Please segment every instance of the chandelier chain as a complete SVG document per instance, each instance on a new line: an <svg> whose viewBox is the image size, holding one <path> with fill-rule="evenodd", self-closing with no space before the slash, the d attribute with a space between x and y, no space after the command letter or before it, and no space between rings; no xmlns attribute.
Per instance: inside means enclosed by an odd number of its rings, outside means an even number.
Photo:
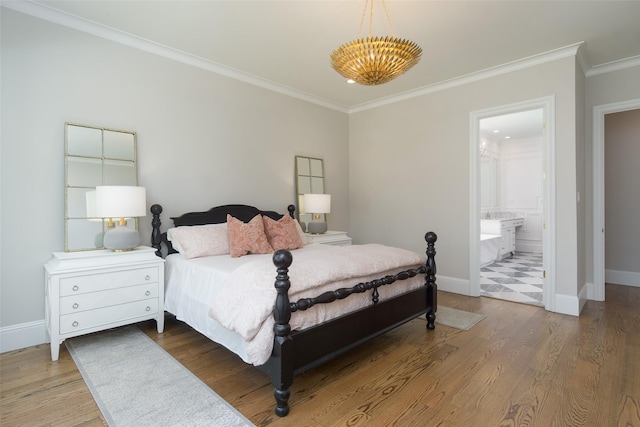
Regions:
<svg viewBox="0 0 640 427"><path fill-rule="evenodd" d="M381 0L382 5L385 12L386 16L391 32L391 33L394 38L396 37L394 29L389 15L388 10L384 1L385 0Z"/></svg>
<svg viewBox="0 0 640 427"><path fill-rule="evenodd" d="M360 23L358 34L358 38L361 38L362 36L362 30L366 14L367 10L367 7L369 3L369 0L365 0L365 3ZM370 22L370 26L369 30L371 33L371 19ZM372 1L374 0L370 0Z"/></svg>
<svg viewBox="0 0 640 427"><path fill-rule="evenodd" d="M371 37L373 36L372 28L373 30L373 18L374 0L365 0L365 3L360 23L358 34L358 38L362 38L362 30L366 14L367 14L367 9L369 9L369 29L368 36ZM381 2L392 36L396 37L395 33L389 13L384 0L381 0Z"/></svg>

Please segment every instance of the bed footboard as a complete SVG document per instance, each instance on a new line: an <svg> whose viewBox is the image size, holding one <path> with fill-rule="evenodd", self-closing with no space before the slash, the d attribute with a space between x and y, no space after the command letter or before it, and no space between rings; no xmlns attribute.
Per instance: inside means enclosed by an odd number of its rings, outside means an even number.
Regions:
<svg viewBox="0 0 640 427"><path fill-rule="evenodd" d="M288 270L293 258L290 252L282 250L274 254L273 261L277 269L277 274L275 285L277 296L273 314L275 322L274 327L275 336L271 359L268 363L272 369L270 373L274 390L274 395L276 402L275 414L284 418L289 412L288 400L290 395L290 387L293 382L293 340L291 336L291 328L289 324L291 313L288 292L290 285Z"/></svg>
<svg viewBox="0 0 640 427"><path fill-rule="evenodd" d="M273 313L275 322L274 329L275 335L272 355L268 362L259 368L271 377L276 403L275 414L283 418L290 412L288 402L294 375L325 362L343 353L368 340L384 333L421 315L426 314L426 329L434 329L437 309L437 294L435 252L436 233L429 232L424 236L427 243L427 259L424 266L372 281L358 284L351 288L344 288L322 294L314 298L306 298L290 303L288 292L290 285L288 270L294 259L289 251L279 251L274 254L273 261L277 269L275 285L277 295ZM298 310L306 310L317 304L329 303L339 299L343 299L354 293L360 293L372 289L373 305L355 312L324 323L313 328L292 332L289 323L292 313ZM425 284L418 289L378 303L378 287L413 277L418 274L425 274Z"/></svg>
<svg viewBox="0 0 640 427"><path fill-rule="evenodd" d="M426 315L428 329L434 329L437 306L437 296L435 252L436 233L430 232L425 235L427 260L423 266L351 287L324 293L315 297L291 302L288 293L291 283L287 272L294 259L289 251L279 251L274 254L273 261L277 271L275 286L277 294L273 312L274 322L274 344L270 359L259 368L270 376L273 385L276 404L275 413L282 418L289 413L290 388L293 383L294 375L321 364L349 350L362 343L421 315ZM372 290L373 305L309 328L299 331L291 331L290 319L293 312L308 309L318 304L330 303L356 293L364 292ZM249 205L225 205L216 207L204 212L191 212L172 218L174 227L224 223L228 214L247 222L259 213L278 221L284 215L271 211L263 211ZM425 273L425 284L417 289L378 302L378 287L416 276ZM160 231L162 206L155 204L150 208L153 216L151 242L159 258L175 252L165 233ZM295 207L291 204L288 208L289 215L294 218Z"/></svg>

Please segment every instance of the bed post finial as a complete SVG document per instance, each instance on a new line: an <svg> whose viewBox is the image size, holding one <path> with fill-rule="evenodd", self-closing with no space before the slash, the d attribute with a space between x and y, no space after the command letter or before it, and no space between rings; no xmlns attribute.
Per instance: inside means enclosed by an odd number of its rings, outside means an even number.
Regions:
<svg viewBox="0 0 640 427"><path fill-rule="evenodd" d="M296 209L295 205L291 204L289 204L287 209L291 218L296 219L295 216L295 211Z"/></svg>
<svg viewBox="0 0 640 427"><path fill-rule="evenodd" d="M435 329L435 323L437 307L437 295L436 272L435 254L436 256L435 244L437 237L436 233L430 231L425 234L425 240L427 243L426 256L427 254L426 266L427 270L426 275L426 281L425 285L427 289L426 295L428 311L426 315L427 323L427 329Z"/></svg>
<svg viewBox="0 0 640 427"><path fill-rule="evenodd" d="M273 262L277 269L277 274L275 282L275 286L277 293L273 314L275 322L274 327L275 339L271 358L277 361L273 368L276 372L272 375L272 381L276 403L275 414L281 417L286 416L289 412L288 400L290 396L290 387L293 382L293 352L290 323L291 310L288 292L290 285L288 270L292 263L293 257L289 251L279 249L273 256Z"/></svg>
<svg viewBox="0 0 640 427"><path fill-rule="evenodd" d="M161 224L160 215L163 210L162 206L158 204L155 204L151 206L150 210L152 214L152 225L151 244L156 250L156 255L162 258L161 247L161 235L160 228Z"/></svg>

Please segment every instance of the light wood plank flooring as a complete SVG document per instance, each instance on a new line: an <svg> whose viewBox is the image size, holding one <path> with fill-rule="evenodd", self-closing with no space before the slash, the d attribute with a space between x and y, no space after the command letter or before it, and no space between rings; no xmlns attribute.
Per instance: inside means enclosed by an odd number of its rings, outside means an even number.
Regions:
<svg viewBox="0 0 640 427"><path fill-rule="evenodd" d="M486 314L487 318L466 332L439 325L435 331L426 331L424 319L417 319L323 366L296 377L292 390L290 416L281 419L273 414L272 387L265 375L171 317L167 318L166 333L157 335L153 321L138 324L141 329L258 426L359 426L640 426L640 288L606 285L606 302L588 301L580 317L549 313L538 307L486 298L473 298L439 292L439 304L454 308ZM100 413L65 347L61 348L60 361L50 362L49 344L6 353L1 356L1 426L105 426Z"/></svg>

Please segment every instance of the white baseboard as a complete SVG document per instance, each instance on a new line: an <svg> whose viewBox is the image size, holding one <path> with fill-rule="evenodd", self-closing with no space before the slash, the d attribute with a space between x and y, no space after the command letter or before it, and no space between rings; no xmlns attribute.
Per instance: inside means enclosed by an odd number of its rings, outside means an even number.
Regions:
<svg viewBox="0 0 640 427"><path fill-rule="evenodd" d="M565 295L559 294L553 296L555 303L555 312L568 315L579 316L580 313L588 298L588 286L585 285L578 296ZM478 296L471 294L470 281L452 277L437 275L437 281L438 291L443 291L470 296Z"/></svg>
<svg viewBox="0 0 640 427"><path fill-rule="evenodd" d="M607 283L623 285L638 287L640 287L640 273L636 272L631 272L614 270L607 269L605 272L605 282Z"/></svg>
<svg viewBox="0 0 640 427"><path fill-rule="evenodd" d="M45 319L41 320L0 328L0 353L42 344L49 343L50 339L46 327ZM451 277L443 276L437 276L436 282L439 291L443 291L466 295L470 295L470 285L469 281Z"/></svg>
<svg viewBox="0 0 640 427"><path fill-rule="evenodd" d="M41 320L0 328L0 353L51 342L50 341L46 328L45 319Z"/></svg>
<svg viewBox="0 0 640 427"><path fill-rule="evenodd" d="M0 353L42 344L50 342L44 319L42 320L0 328ZM555 296L555 312L563 314L578 316L583 308L588 296L588 292L589 286L584 286L578 296L563 295L559 294ZM445 276L437 276L437 282L438 290L448 292L464 295L471 296L469 280ZM626 273L635 279L637 282L627 280L631 286L640 286L640 273ZM608 278L607 283L613 283Z"/></svg>
<svg viewBox="0 0 640 427"><path fill-rule="evenodd" d="M579 305L578 315L580 314L586 303L589 299L589 287L587 282L582 288L578 295Z"/></svg>
<svg viewBox="0 0 640 427"><path fill-rule="evenodd" d="M578 296L565 295L561 294L555 294L555 308L553 311L557 313L578 316L585 304L587 299L588 287L584 285L582 289Z"/></svg>
<svg viewBox="0 0 640 427"><path fill-rule="evenodd" d="M45 319L41 320L0 328L0 353L42 344L49 343L50 339L46 327ZM439 291L443 291L465 295L470 295L470 282L467 280L444 276L437 276L436 282Z"/></svg>
<svg viewBox="0 0 640 427"><path fill-rule="evenodd" d="M601 297L598 292L598 296L596 295L596 291L595 286L593 282L587 282L586 286L587 288L587 298L588 300L599 301L604 301L604 292Z"/></svg>
<svg viewBox="0 0 640 427"><path fill-rule="evenodd" d="M470 288L470 281L452 277L438 275L436 278L436 282L439 291L444 291L463 295L472 296Z"/></svg>

